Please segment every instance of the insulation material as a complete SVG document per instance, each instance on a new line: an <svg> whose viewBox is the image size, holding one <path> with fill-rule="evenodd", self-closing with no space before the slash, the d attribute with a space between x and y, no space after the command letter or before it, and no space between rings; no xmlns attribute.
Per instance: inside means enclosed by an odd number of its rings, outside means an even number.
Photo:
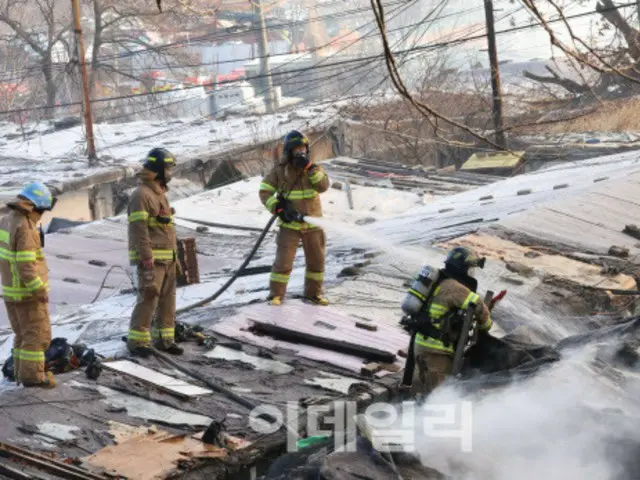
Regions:
<svg viewBox="0 0 640 480"><path fill-rule="evenodd" d="M123 373L136 378L146 383L150 383L162 390L185 397L193 397L201 395L212 394L211 390L187 383L181 380L160 373L156 371L136 364L127 360L118 360L120 361L107 362L103 364L105 368Z"/></svg>
<svg viewBox="0 0 640 480"><path fill-rule="evenodd" d="M597 287L601 289L635 289L636 285L634 278L623 274L605 276L601 274L602 267L571 259L561 255L543 253L494 236L478 233L465 236L440 245L445 249L449 249L455 246L467 246L473 248L479 255L499 259L505 262L517 262L534 271L538 270L561 280L572 282L578 285ZM526 256L532 252L536 252L536 256Z"/></svg>

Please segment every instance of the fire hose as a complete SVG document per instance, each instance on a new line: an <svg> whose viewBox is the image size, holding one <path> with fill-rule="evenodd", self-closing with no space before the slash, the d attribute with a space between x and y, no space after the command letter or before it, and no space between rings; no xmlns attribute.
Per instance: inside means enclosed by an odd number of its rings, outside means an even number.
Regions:
<svg viewBox="0 0 640 480"><path fill-rule="evenodd" d="M186 306L176 310L176 315L181 314L214 301L228 289L243 272L255 255L271 227L278 216L278 211L272 215L272 216L262 231L249 254L231 277L213 294L192 304ZM302 170L297 175L291 187L283 197L286 201L287 200L303 172ZM304 219L301 215L299 219L300 220Z"/></svg>

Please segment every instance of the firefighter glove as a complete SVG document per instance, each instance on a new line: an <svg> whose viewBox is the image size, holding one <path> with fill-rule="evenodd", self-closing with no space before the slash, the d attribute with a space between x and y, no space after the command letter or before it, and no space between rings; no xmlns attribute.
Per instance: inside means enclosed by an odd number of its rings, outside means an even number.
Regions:
<svg viewBox="0 0 640 480"><path fill-rule="evenodd" d="M301 214L294 209L289 209L291 210L284 210L278 213L279 218L283 221L283 222L288 223L296 221L303 221L303 218Z"/></svg>
<svg viewBox="0 0 640 480"><path fill-rule="evenodd" d="M294 166L300 168L304 170L307 170L311 165L311 163L308 157L305 153L301 152L299 152L294 155L292 159L292 162Z"/></svg>
<svg viewBox="0 0 640 480"><path fill-rule="evenodd" d="M48 293L45 291L39 291L35 293L35 296L38 302L45 304L49 302L49 300Z"/></svg>
<svg viewBox="0 0 640 480"><path fill-rule="evenodd" d="M276 203L275 212L278 216L283 222L287 223L295 221L302 221L302 216L294 207L292 202L284 197L280 197L277 204Z"/></svg>
<svg viewBox="0 0 640 480"><path fill-rule="evenodd" d="M152 270L154 265L153 259L152 258L148 258L150 259L142 260L140 263L142 269L147 270Z"/></svg>

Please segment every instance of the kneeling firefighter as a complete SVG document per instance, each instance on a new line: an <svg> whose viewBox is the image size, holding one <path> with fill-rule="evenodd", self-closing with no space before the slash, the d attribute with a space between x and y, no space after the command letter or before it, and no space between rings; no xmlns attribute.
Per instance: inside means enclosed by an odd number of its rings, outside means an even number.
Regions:
<svg viewBox="0 0 640 480"><path fill-rule="evenodd" d="M444 269L435 270L428 266L424 267L410 289L401 307L407 316L403 318L402 325L413 334L413 360L418 368L414 371L410 390L413 395L430 393L452 373L453 361L466 314L471 309L470 316L479 330L488 331L492 325L489 309L476 293L477 281L472 275L476 267L483 268L485 261L468 248L456 247L449 252L446 258Z"/></svg>

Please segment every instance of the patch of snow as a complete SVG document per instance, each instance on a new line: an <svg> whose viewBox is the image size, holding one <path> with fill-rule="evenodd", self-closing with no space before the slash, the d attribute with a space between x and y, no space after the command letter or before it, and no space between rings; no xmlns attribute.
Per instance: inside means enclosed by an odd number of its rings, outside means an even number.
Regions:
<svg viewBox="0 0 640 480"><path fill-rule="evenodd" d="M238 361L252 365L257 369L267 371L277 375L286 374L292 372L293 368L285 363L250 355L244 352L222 346L217 346L210 351L205 353L205 356L209 358L222 359L232 361Z"/></svg>
<svg viewBox="0 0 640 480"><path fill-rule="evenodd" d="M175 202L176 217L186 220L202 220L214 223L257 228L263 228L272 216L259 201L258 194L261 177L252 177L226 186L207 191L195 196ZM352 190L354 209L350 209L346 191L330 188L320 196L322 202L323 214L326 219L351 223L368 218L378 219L389 218L402 213L412 208L423 204L422 199L412 192L353 185Z"/></svg>
<svg viewBox="0 0 640 480"><path fill-rule="evenodd" d="M207 428L214 419L201 415L193 414L181 411L174 408L161 405L154 402L122 393L100 385L94 386L73 381L68 383L70 386L97 391L106 398L102 402L114 408L127 408L127 415L151 421L160 421L167 423L178 425L188 425Z"/></svg>
<svg viewBox="0 0 640 480"><path fill-rule="evenodd" d="M71 440L77 437L74 433L80 433L80 430L75 426L49 422L45 422L37 425L38 431L48 437L53 437L59 440Z"/></svg>
<svg viewBox="0 0 640 480"><path fill-rule="evenodd" d="M193 121L177 120L170 122L159 122L141 121L117 124L94 124L98 156L103 158L98 167L88 167L85 153L84 129L82 125L55 132L49 124L27 125L26 130L34 132L29 137L13 136L19 133L16 126L7 123L0 136L0 164L3 168L0 184L4 186L1 196L11 196L26 182L36 178L47 183L68 181L115 169L139 166L157 138L162 139L161 144L175 154L179 162L183 159L196 158L200 155L210 155L234 148L261 143L279 138L291 129L306 130L319 127L335 119L337 112L337 105L318 107L312 104L304 107L298 107L286 116L279 114L233 118L225 120L211 120L204 118Z"/></svg>
<svg viewBox="0 0 640 480"><path fill-rule="evenodd" d="M327 372L320 371L321 376L303 380L306 384L320 387L324 389L334 391L346 395L349 393L349 388L355 384L361 383L361 380Z"/></svg>

